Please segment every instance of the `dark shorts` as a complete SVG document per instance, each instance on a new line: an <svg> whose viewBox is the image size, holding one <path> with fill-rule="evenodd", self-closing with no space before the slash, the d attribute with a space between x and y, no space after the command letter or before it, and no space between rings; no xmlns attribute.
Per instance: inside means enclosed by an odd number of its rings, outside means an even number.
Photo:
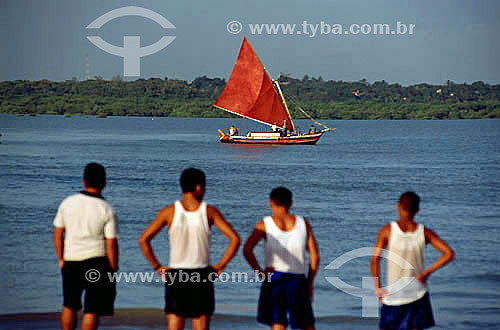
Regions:
<svg viewBox="0 0 500 330"><path fill-rule="evenodd" d="M379 328L385 330L399 330L422 329L433 327L435 325L429 295L427 292L423 297L416 301L408 304L396 306L386 305L382 305L381 310L381 314Z"/></svg>
<svg viewBox="0 0 500 330"><path fill-rule="evenodd" d="M63 285L64 306L76 311L82 309L81 296L85 290L84 307L84 313L90 313L102 316L113 315L114 309L114 301L116 294L116 286L115 282L109 280L108 272L112 272L107 257L98 257L80 261L65 261L62 271ZM99 277L96 275L99 271Z"/></svg>
<svg viewBox="0 0 500 330"><path fill-rule="evenodd" d="M211 267L207 267L200 269L173 269L167 272L167 281L165 284L165 313L171 313L181 317L190 318L195 318L204 315L213 315L215 307L214 286L213 281L217 277ZM210 276L211 272L215 274Z"/></svg>
<svg viewBox="0 0 500 330"><path fill-rule="evenodd" d="M259 300L257 321L272 326L272 324L281 324L287 327L289 322L292 329L301 329L308 326L313 326L315 322L311 303L307 288L307 278L303 275L293 274L274 271L271 277L271 282L264 281L262 285ZM289 320L287 318L288 314Z"/></svg>

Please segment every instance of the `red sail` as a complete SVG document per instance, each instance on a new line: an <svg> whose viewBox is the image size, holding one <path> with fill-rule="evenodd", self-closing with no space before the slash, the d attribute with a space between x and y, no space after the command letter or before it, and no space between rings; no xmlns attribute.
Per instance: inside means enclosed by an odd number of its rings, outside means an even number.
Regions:
<svg viewBox="0 0 500 330"><path fill-rule="evenodd" d="M245 37L242 44L239 55L229 80L220 96L216 101L215 106L224 110L264 123L271 125L275 123L280 127L284 126L282 121L286 120L288 130L292 127L290 120L278 94L274 88L270 79L255 53Z"/></svg>

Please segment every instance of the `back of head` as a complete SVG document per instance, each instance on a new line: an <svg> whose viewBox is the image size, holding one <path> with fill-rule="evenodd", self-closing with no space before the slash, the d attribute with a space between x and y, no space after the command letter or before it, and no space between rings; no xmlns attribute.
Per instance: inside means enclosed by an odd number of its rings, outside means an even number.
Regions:
<svg viewBox="0 0 500 330"><path fill-rule="evenodd" d="M280 187L273 189L270 194L270 200L274 202L275 204L279 206L283 206L287 209L291 207L292 203L292 192L288 189L284 187Z"/></svg>
<svg viewBox="0 0 500 330"><path fill-rule="evenodd" d="M183 171L180 178L180 183L183 193L194 192L198 184L203 188L205 188L206 180L204 172L198 169L192 168L188 168Z"/></svg>
<svg viewBox="0 0 500 330"><path fill-rule="evenodd" d="M405 210L412 215L415 215L419 210L420 197L415 193L410 191L411 192L406 192L401 195L399 201L400 206Z"/></svg>
<svg viewBox="0 0 500 330"><path fill-rule="evenodd" d="M86 165L84 172L84 180L87 187L94 188L102 190L106 184L106 175L105 168L101 165L97 163L93 162Z"/></svg>

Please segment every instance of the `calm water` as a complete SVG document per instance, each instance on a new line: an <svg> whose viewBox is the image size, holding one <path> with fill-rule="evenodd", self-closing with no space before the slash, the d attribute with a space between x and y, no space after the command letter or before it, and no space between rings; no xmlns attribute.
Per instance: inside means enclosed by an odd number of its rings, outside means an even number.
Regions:
<svg viewBox="0 0 500 330"><path fill-rule="evenodd" d="M330 121L327 125L338 128L336 132L325 135L316 146L258 147L223 145L218 142L217 129L229 127L233 123L242 130L262 128L246 120L145 118L106 118L45 116L23 117L0 115L0 176L0 263L0 314L12 313L59 311L61 303L61 279L52 245L52 220L59 202L68 195L80 190L83 166L90 161L99 161L108 168L108 186L103 195L116 207L120 223L120 271L151 271L137 245L137 238L154 216L163 206L179 197L178 177L183 168L194 166L206 171L208 182L206 200L219 208L245 240L257 220L268 214L267 197L272 188L283 184L294 192L294 212L309 217L320 247L321 264L316 283L315 314L325 319L342 320L356 330L363 324L375 329L377 320L362 320L361 315L361 299L345 294L330 284L324 277L337 276L349 284L360 287L362 278L369 276L369 256L352 260L337 270L323 269L334 259L351 250L373 245L379 226L397 218L395 206L399 193L412 189L422 196L421 212L417 219L434 230L456 250L456 260L430 277L429 285L438 329L469 329L498 328L500 324L500 142L500 120L458 121ZM259 286L255 283L216 283L217 314L252 316L255 312ZM117 307L163 307L163 288L161 283L118 283ZM161 261L168 263L168 233L164 232L152 243ZM215 261L221 255L225 239L214 230L212 257ZM250 271L240 252L228 266L227 271ZM428 265L438 255L429 247L426 256ZM305 131L310 122L298 122Z"/></svg>

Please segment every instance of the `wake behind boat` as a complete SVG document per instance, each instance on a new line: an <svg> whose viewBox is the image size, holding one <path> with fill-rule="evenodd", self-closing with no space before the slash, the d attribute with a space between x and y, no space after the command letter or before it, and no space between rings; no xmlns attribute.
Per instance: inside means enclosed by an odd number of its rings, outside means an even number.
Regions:
<svg viewBox="0 0 500 330"><path fill-rule="evenodd" d="M315 144L325 132L335 130L315 120L300 107L297 108L316 124L325 128L318 132L313 128L307 133L299 133L294 123L282 91L277 80L271 80L269 76L245 36L238 57L229 80L220 96L215 102L214 107L273 127L273 132L249 132L245 135L239 135L233 126L228 134L219 128L219 140L224 143L255 144Z"/></svg>

